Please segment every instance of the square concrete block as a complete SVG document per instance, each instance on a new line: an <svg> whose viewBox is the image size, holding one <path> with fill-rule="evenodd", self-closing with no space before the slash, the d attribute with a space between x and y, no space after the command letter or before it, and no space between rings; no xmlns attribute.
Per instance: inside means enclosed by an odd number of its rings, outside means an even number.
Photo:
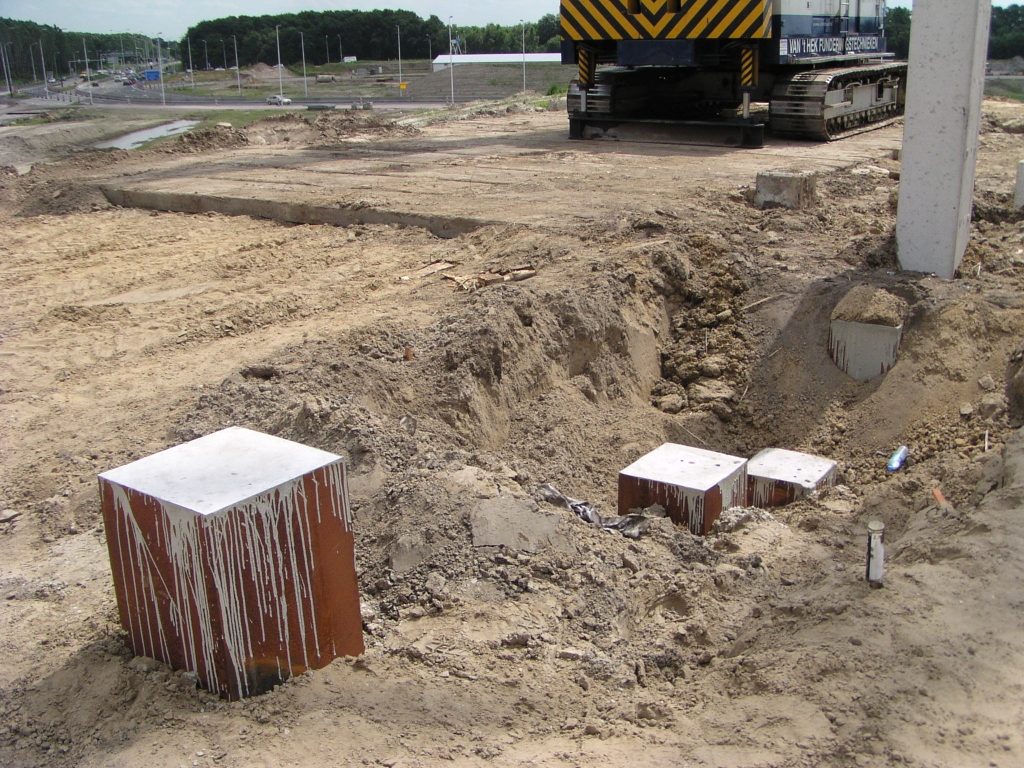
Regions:
<svg viewBox="0 0 1024 768"><path fill-rule="evenodd" d="M747 463L747 506L765 508L784 505L810 494L817 490L834 485L836 476L837 464L831 460L807 454L776 448L762 450Z"/></svg>
<svg viewBox="0 0 1024 768"><path fill-rule="evenodd" d="M812 172L780 170L761 171L757 174L754 201L755 206L761 209L782 207L795 210L802 210L812 206L816 198L816 175Z"/></svg>
<svg viewBox="0 0 1024 768"><path fill-rule="evenodd" d="M620 515L627 515L631 509L648 507L656 503L662 506L675 524L687 526L694 535L706 535L723 510L744 503L746 492L746 460L728 455L682 445L667 443L644 456L620 472L618 487L618 510Z"/></svg>
<svg viewBox="0 0 1024 768"><path fill-rule="evenodd" d="M233 699L264 692L290 676L322 667L340 655L357 655L364 650L345 464L340 456L242 428L229 428L99 475L101 502L120 618L131 651L197 674L204 687Z"/></svg>

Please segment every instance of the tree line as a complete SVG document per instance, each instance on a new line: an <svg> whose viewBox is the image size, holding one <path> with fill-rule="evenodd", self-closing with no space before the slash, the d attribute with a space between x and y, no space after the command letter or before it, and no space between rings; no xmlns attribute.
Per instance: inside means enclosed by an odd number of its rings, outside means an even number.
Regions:
<svg viewBox="0 0 1024 768"><path fill-rule="evenodd" d="M396 60L400 33L403 58L425 58L448 53L449 27L434 14L426 20L407 10L376 10L372 11L314 11L254 17L238 16L204 21L190 27L180 40L158 40L163 56L177 59L187 68L201 69L234 66L236 42L239 64L244 67L259 63L276 64L279 33L281 60L286 66L300 63L304 51L307 64L316 65L339 62L342 56L354 56L361 60ZM41 43L46 71L58 78L84 71L83 39L91 68L107 67L107 62L123 61L137 69L156 61L157 39L129 33L94 34L64 31L58 27L0 17L0 45L5 47L14 81L39 79ZM556 14L547 14L539 20L521 25L452 26L452 34L462 53L501 53L525 51L559 51L559 20Z"/></svg>
<svg viewBox="0 0 1024 768"><path fill-rule="evenodd" d="M1024 6L1015 4L1004 7L992 7L991 12L991 21L988 51L988 59L1008 59L1018 56L1024 57ZM886 18L886 34L889 51L893 52L898 58L905 59L909 56L910 35L912 15L911 10L904 8L893 8L888 11Z"/></svg>
<svg viewBox="0 0 1024 768"><path fill-rule="evenodd" d="M74 76L85 69L85 59L87 51L90 68L94 69L107 66L107 54L119 61L122 53L130 66L156 60L157 43L155 39L132 33L95 34L91 33L66 32L57 27L4 18L0 18L0 46L4 46L12 77L16 82L39 78L39 71L43 69L56 78ZM160 42L163 57L168 57L168 45L171 57L176 55L176 43Z"/></svg>
<svg viewBox="0 0 1024 768"><path fill-rule="evenodd" d="M1018 56L1024 56L1024 6L1014 4L1004 8L992 7L990 36L988 54L991 59L1008 59Z"/></svg>
<svg viewBox="0 0 1024 768"><path fill-rule="evenodd" d="M277 47L279 43L281 61L288 66L301 61L304 53L307 64L320 65L340 61L342 57L354 56L361 60L397 59L400 36L402 57L422 59L448 53L449 29L435 14L424 20L413 12L402 10L343 10L258 16L234 16L205 21L192 26L178 42L179 48L186 56L188 45L192 46L194 69L214 67L234 64L233 46L237 42L239 61L243 67L260 62L272 65L277 63ZM559 21L556 15L548 14L536 22L507 26L492 24L481 27L453 27L451 33L462 53L499 53L506 52L559 50ZM206 40L201 59L196 57L196 49ZM208 62L206 50L216 50L216 57L210 52Z"/></svg>

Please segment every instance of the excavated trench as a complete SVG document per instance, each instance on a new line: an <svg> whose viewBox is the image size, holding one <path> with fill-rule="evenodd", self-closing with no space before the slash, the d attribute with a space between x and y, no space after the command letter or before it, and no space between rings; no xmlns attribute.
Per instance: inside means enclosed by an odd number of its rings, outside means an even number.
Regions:
<svg viewBox="0 0 1024 768"><path fill-rule="evenodd" d="M343 336L309 343L233 376L203 396L176 429L176 439L190 439L225 423L241 424L340 453L350 460L360 530L363 584L368 589L392 572L396 543L410 535L428 552L448 551L445 561L455 574L476 562L466 521L468 497L505 491L536 498L537 487L550 482L570 496L592 500L607 513L614 513L617 471L664 442L677 442L748 457L765 447L775 446L823 454L840 461L840 481L869 487L886 479L883 462L897 440L908 440L915 458L960 446L974 451L982 439L998 442L1007 427L964 420L929 424L936 396L948 400L976 379L993 350L991 327L1010 322L1010 313L982 301L973 313L959 313L955 294L876 276L860 276L912 300L901 364L882 380L857 385L830 363L826 347L829 312L853 283L826 278L772 304L749 300L757 285L712 236L697 233L684 237L630 235L612 257L597 260L576 258L547 263L532 281L491 287L454 300L434 325L411 328L400 320L370 324ZM869 506L890 503L894 537L902 533L912 513L912 502L869 491ZM962 339L938 332L938 346L953 345L936 368L936 324L952 312L961 320ZM971 492L971 478L947 479L948 494L959 500ZM500 238L491 228L474 234L476 248L493 248ZM888 415L897 392L911 395L895 421ZM769 318L744 309L749 303L767 309ZM988 343L984 352L971 350L972 341ZM995 343L1001 350L1011 342L1005 334ZM651 594L652 607L665 596ZM465 473L475 475L467 490Z"/></svg>

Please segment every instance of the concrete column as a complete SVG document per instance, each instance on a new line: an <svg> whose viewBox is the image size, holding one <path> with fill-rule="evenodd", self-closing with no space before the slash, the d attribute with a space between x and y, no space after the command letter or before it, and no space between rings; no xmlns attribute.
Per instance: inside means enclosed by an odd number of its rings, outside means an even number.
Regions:
<svg viewBox="0 0 1024 768"><path fill-rule="evenodd" d="M897 231L899 261L902 269L932 273L947 279L953 278L968 243L991 8L990 0L915 0L913 12Z"/></svg>

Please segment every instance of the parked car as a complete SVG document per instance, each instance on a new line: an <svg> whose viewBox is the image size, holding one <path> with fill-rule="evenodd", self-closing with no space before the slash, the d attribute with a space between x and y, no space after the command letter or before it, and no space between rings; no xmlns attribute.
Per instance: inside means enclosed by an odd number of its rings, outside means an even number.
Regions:
<svg viewBox="0 0 1024 768"><path fill-rule="evenodd" d="M268 96L266 100L267 103L273 105L286 105L291 103L291 99L280 95L274 94L275 95Z"/></svg>

